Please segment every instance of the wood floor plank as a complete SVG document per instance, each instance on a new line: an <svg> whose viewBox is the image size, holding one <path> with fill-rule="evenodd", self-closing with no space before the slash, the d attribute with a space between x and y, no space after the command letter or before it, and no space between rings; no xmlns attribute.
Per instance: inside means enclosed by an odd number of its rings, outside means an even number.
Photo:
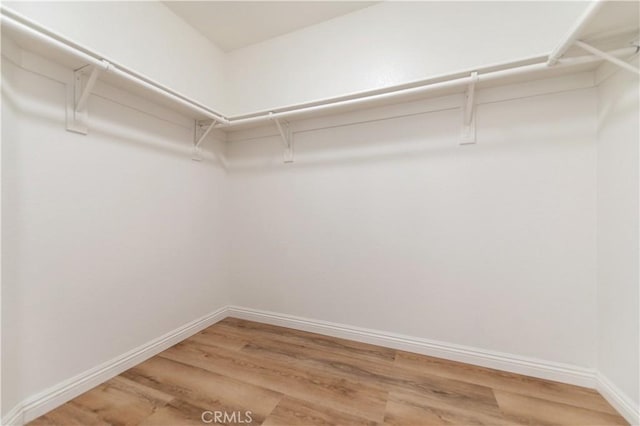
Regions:
<svg viewBox="0 0 640 426"><path fill-rule="evenodd" d="M382 421L386 399L386 392L364 384L319 374L308 370L294 368L285 364L263 359L246 354L185 341L162 353L161 356L234 378L324 406L336 409L374 421Z"/></svg>
<svg viewBox="0 0 640 426"><path fill-rule="evenodd" d="M203 420L203 411L201 407L195 406L181 400L175 399L142 422L139 426L202 426L206 424ZM217 408L218 414L212 412L205 415L204 419L214 425L232 425L255 426L263 424L264 418L260 416L254 416L253 412L248 415L245 411L227 411L227 417L225 418L222 411Z"/></svg>
<svg viewBox="0 0 640 426"><path fill-rule="evenodd" d="M30 426L106 426L112 424L100 418L100 417L97 413L93 413L74 403L74 401L70 401L43 416L40 417L29 423Z"/></svg>
<svg viewBox="0 0 640 426"><path fill-rule="evenodd" d="M58 424L62 425L71 424L96 424L137 424L173 399L173 396L135 382L120 376L117 376L76 398L70 403L65 405L60 409L47 414L51 424Z"/></svg>
<svg viewBox="0 0 640 426"><path fill-rule="evenodd" d="M288 426L295 425L318 426L331 425L342 426L346 425L361 426L367 425L372 426L378 423L332 409L286 396L276 407L272 413L267 418L262 426Z"/></svg>
<svg viewBox="0 0 640 426"><path fill-rule="evenodd" d="M595 390L501 371L407 352L398 351L396 358L395 365L401 368L418 372L476 384L502 390L554 401L562 402L579 407L592 409L611 414L618 415L614 408Z"/></svg>
<svg viewBox="0 0 640 426"><path fill-rule="evenodd" d="M391 390L402 395L410 395L414 398L418 398L432 406L444 409L456 408L496 416L500 416L500 411L492 389L488 387L456 380L444 379L440 377L419 372L396 369L394 380L390 385Z"/></svg>
<svg viewBox="0 0 640 426"><path fill-rule="evenodd" d="M215 410L231 412L250 409L254 414L255 421L262 421L273 409L283 396L276 392L222 375L207 371L197 367L174 360L158 356L150 359L123 373L124 377L175 396L179 400L200 408L197 419L204 410ZM174 410L178 406L174 404Z"/></svg>
<svg viewBox="0 0 640 426"><path fill-rule="evenodd" d="M265 359L319 372L321 374L330 374L358 381L379 387L384 387L385 382L393 376L394 366L390 363L382 363L356 357L349 352L311 348L302 344L282 341L275 341L265 338L258 338L242 347L241 352Z"/></svg>
<svg viewBox="0 0 640 426"><path fill-rule="evenodd" d="M177 407L170 404L164 407L163 407L139 424L141 426L201 426L204 424L201 419L201 417L203 410L199 407L191 406L188 408L184 405Z"/></svg>
<svg viewBox="0 0 640 426"><path fill-rule="evenodd" d="M490 410L490 412L468 409L464 405L458 406L449 404L435 403L432 399L424 398L414 392L392 391L389 395L384 422L387 425L513 425L518 423L506 420L499 411Z"/></svg>
<svg viewBox="0 0 640 426"><path fill-rule="evenodd" d="M188 340L200 342L198 343L217 346L232 350L239 350L251 341L250 340L224 330L221 330L214 325L205 329L198 333L188 338Z"/></svg>
<svg viewBox="0 0 640 426"><path fill-rule="evenodd" d="M626 425L627 423L618 415L613 415L597 411L584 408L580 408L570 405L503 391L494 391L500 408L506 418L515 420L523 424L534 425L565 425L570 426L581 425L586 426L619 425Z"/></svg>
<svg viewBox="0 0 640 426"><path fill-rule="evenodd" d="M458 407L462 405L472 409L488 412L499 413L497 403L490 388L456 380L444 379L440 377L397 368L390 365L363 361L338 352L321 351L283 342L273 342L258 340L258 342L248 344L240 351L251 353L260 358L282 362L301 368L319 372L361 383L366 383L374 387L378 387L384 390L397 390L410 391L427 398Z"/></svg>
<svg viewBox="0 0 640 426"><path fill-rule="evenodd" d="M331 337L315 333L306 332L283 327L232 318L227 318L214 326L232 332L240 333L250 339L260 336L264 336L274 341L283 341L302 344L311 348L315 348L351 354L361 359L369 359L378 362L387 362L392 363L395 358L395 350L387 348L349 340Z"/></svg>

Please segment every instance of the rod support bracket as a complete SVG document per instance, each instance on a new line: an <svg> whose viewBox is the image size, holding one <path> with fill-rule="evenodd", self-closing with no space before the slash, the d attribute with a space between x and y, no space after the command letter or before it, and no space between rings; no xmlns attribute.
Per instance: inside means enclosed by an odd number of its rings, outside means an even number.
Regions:
<svg viewBox="0 0 640 426"><path fill-rule="evenodd" d="M283 120L282 122L277 118L273 117L273 113L271 112L269 113L271 120L274 121L281 137L284 146L284 150L283 159L284 163L293 163L294 159L293 144L293 133L288 122Z"/></svg>
<svg viewBox="0 0 640 426"><path fill-rule="evenodd" d="M460 143L461 145L472 144L476 144L476 112L475 91L475 87L478 80L478 73L475 71L471 73L471 80L468 86L465 96L465 103L462 108L463 112L463 119Z"/></svg>
<svg viewBox="0 0 640 426"><path fill-rule="evenodd" d="M88 132L88 127L87 123L88 117L88 113L87 106L89 98L99 77L103 72L108 70L111 65L108 61L102 60L102 66L92 65L85 66L73 71L72 81L67 86L67 130L73 132L86 135Z"/></svg>
<svg viewBox="0 0 640 426"><path fill-rule="evenodd" d="M218 123L216 120L206 121L194 120L194 135L192 151L192 161L202 161L202 151L200 146L207 137L212 130L217 127Z"/></svg>
<svg viewBox="0 0 640 426"><path fill-rule="evenodd" d="M602 59L619 67L640 76L640 69L629 63L608 53L596 48L595 47L580 40L576 40L574 43L575 45L592 54L601 58ZM636 45L636 54L638 50Z"/></svg>

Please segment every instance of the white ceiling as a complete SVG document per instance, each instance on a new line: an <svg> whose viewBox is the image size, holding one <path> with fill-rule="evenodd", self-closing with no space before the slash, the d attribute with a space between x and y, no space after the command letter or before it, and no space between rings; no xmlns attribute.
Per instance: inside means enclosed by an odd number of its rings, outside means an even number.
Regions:
<svg viewBox="0 0 640 426"><path fill-rule="evenodd" d="M302 1L298 2L290 1L164 1L166 6L222 49L228 51L243 47L342 15L369 6L377 2L351 1Z"/></svg>

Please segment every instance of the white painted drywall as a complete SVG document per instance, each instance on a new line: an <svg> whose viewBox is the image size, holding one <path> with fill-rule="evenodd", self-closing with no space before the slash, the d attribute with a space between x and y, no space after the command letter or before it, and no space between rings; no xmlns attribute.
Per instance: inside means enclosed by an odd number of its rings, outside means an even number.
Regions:
<svg viewBox="0 0 640 426"><path fill-rule="evenodd" d="M599 87L597 154L598 162L598 303L599 334L598 371L613 383L627 398L637 412L640 405L639 377L640 341L640 277L639 273L640 245L640 210L639 197L640 185L639 114L638 77L621 69L604 81Z"/></svg>
<svg viewBox="0 0 640 426"><path fill-rule="evenodd" d="M161 2L135 2L131 1L117 2L104 1L86 2L4 2L5 5L52 30L115 61L213 108L226 109L226 98L224 76L224 52L176 15Z"/></svg>
<svg viewBox="0 0 640 426"><path fill-rule="evenodd" d="M371 6L376 2L362 1L306 1L302 2L288 1L164 1L163 3L218 46L227 51L243 47L342 15L352 11Z"/></svg>
<svg viewBox="0 0 640 426"><path fill-rule="evenodd" d="M295 163L283 165L281 140L276 136L229 143L230 217L234 218L230 265L232 301L241 306L403 334L584 367L596 366L596 252L595 143L596 89L588 88L501 102L480 104L477 115L478 145L459 146L462 98L453 103L455 108L421 115L407 108L405 117L372 122L360 111L362 124L332 127L345 116L317 120L330 128L295 133ZM402 107L395 106L395 114L402 114ZM481 91L479 98L491 98Z"/></svg>
<svg viewBox="0 0 640 426"><path fill-rule="evenodd" d="M6 197L5 165L4 161L0 167L1 172L2 218L2 255L0 259L2 264L1 276L2 286L1 290L2 296L0 310L0 389L2 390L0 404L0 420L4 417L7 412L15 407L21 400L22 396L20 380L20 330L12 325L18 322L21 315L18 303L18 289L15 285L9 286L6 265L11 260L11 253L8 249L10 246L6 240L8 233L5 227L9 222L4 216L4 207L8 201ZM9 81L13 81L14 68L2 63L2 111L1 136L2 140L0 157L5 157L5 147L11 139L17 136L17 115L13 104L5 100L4 93Z"/></svg>
<svg viewBox="0 0 640 426"><path fill-rule="evenodd" d="M3 261L2 360L3 416L21 401L171 331L228 304L224 213L225 173L214 161L197 162L191 161L192 121L165 110L160 118L151 114L160 110L141 103L124 106L97 95L89 99L90 134L85 136L65 131L65 89L62 83L24 70L2 58L2 179ZM111 93L102 85L101 93Z"/></svg>
<svg viewBox="0 0 640 426"><path fill-rule="evenodd" d="M585 8L587 2L386 2L244 48L229 52L227 77L231 94L227 114L234 115L389 86L462 70L549 53Z"/></svg>

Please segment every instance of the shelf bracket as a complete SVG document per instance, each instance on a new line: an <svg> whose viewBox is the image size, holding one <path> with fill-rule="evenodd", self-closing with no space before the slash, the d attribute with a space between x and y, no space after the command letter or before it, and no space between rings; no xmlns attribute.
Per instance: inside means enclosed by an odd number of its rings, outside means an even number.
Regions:
<svg viewBox="0 0 640 426"><path fill-rule="evenodd" d="M103 60L102 67L93 65L83 67L74 71L72 84L68 84L67 95L67 130L73 132L86 135L88 132L87 121L88 117L87 104L91 93L101 73L109 68L109 62ZM86 77L88 68L90 70L88 78Z"/></svg>
<svg viewBox="0 0 640 426"><path fill-rule="evenodd" d="M283 159L284 163L293 163L294 159L293 148L293 134L290 127L288 122L284 121L281 123L279 119L271 117L275 123L282 139L284 146L284 154ZM270 115L274 115L271 112Z"/></svg>
<svg viewBox="0 0 640 426"><path fill-rule="evenodd" d="M577 40L573 43L577 46L590 53L603 59L620 67L637 75L640 75L640 70L634 66L627 62L614 56L600 50L586 43L579 40ZM638 53L639 46L637 43L633 43L636 48L636 53Z"/></svg>
<svg viewBox="0 0 640 426"><path fill-rule="evenodd" d="M207 137L212 130L216 127L217 123L214 119L208 124L201 121L195 120L194 125L194 137L192 155L192 160L197 161L202 161L201 150L200 146Z"/></svg>
<svg viewBox="0 0 640 426"><path fill-rule="evenodd" d="M475 91L475 86L478 80L478 73L474 71L471 74L471 82L470 82L465 95L465 104L463 107L463 119L460 143L461 145L470 144L476 144L476 114Z"/></svg>

